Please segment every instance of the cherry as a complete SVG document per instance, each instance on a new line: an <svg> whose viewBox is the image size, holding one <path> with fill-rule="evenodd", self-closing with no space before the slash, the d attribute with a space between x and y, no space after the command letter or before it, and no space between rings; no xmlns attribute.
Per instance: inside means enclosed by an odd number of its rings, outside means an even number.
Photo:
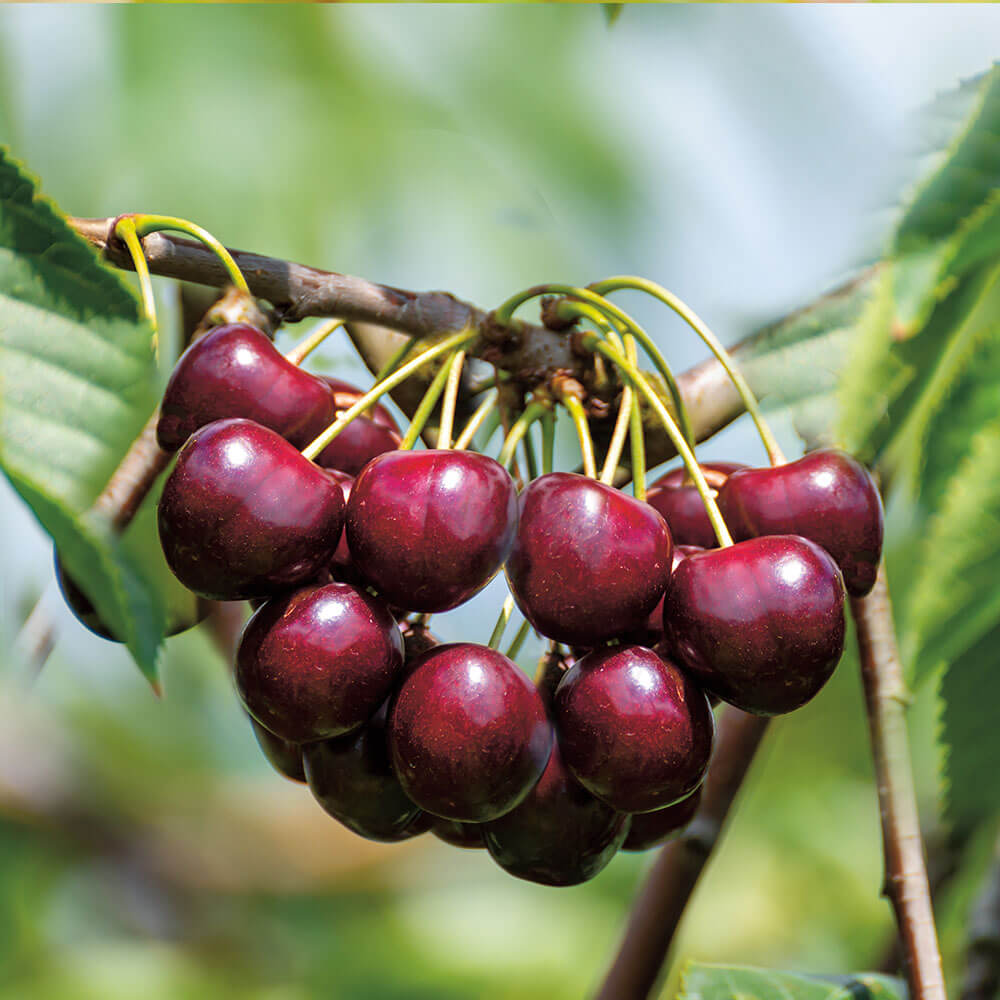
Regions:
<svg viewBox="0 0 1000 1000"><path fill-rule="evenodd" d="M628 831L629 817L598 800L573 779L563 762L556 743L541 778L525 799L511 811L483 826L483 835L490 854L500 867L516 877L547 885L558 886L576 885L594 877L608 864L624 841Z"/></svg>
<svg viewBox="0 0 1000 1000"><path fill-rule="evenodd" d="M515 484L502 466L487 456L465 451L426 450L389 452L375 457L356 478L348 504L347 535L353 561L366 578L391 604L416 612L439 612L459 606L483 588L498 571L512 545L517 526L517 500Z"/></svg>
<svg viewBox="0 0 1000 1000"><path fill-rule="evenodd" d="M794 462L771 468L747 469L736 472L727 480L717 497L720 509L734 538L738 540L769 534L797 534L809 539L827 550L840 567L848 593L863 597L874 585L882 552L883 534L883 510L878 490L868 470L846 452L822 448Z"/></svg>
<svg viewBox="0 0 1000 1000"><path fill-rule="evenodd" d="M564 676L556 692L554 707L556 727L564 761L576 779L591 793L620 812L643 812L663 808L690 794L702 781L710 759L714 736L714 718L705 694L671 662L662 660L653 651L635 644L597 649L584 657Z"/></svg>
<svg viewBox="0 0 1000 1000"><path fill-rule="evenodd" d="M552 639L575 646L590 647L642 628L666 589L670 574L672 550L670 533L663 518L647 504L580 474L553 473L541 476L524 489L520 498L520 527L505 570L512 594L523 614L537 631Z"/></svg>
<svg viewBox="0 0 1000 1000"><path fill-rule="evenodd" d="M663 625L663 611L666 594L665 593L649 616L643 627L625 637L628 642L653 648L662 642L664 636ZM673 549L672 562L672 573L683 559L693 553L705 551L702 547L690 545L675 545Z"/></svg>
<svg viewBox="0 0 1000 1000"><path fill-rule="evenodd" d="M194 433L182 448L164 487L158 510L159 536L168 565L183 584L200 596L222 600L238 600L269 595L311 578L330 561L341 535L345 507L340 488L333 480L275 432L249 420L232 419L213 422Z"/></svg>
<svg viewBox="0 0 1000 1000"><path fill-rule="evenodd" d="M843 652L845 626L843 578L831 557L816 544L798 536L776 535L747 540L729 547L692 555L679 565L668 590L664 616L666 640L679 662L710 692L745 711L768 716L789 712L808 702L830 678Z"/></svg>
<svg viewBox="0 0 1000 1000"><path fill-rule="evenodd" d="M434 816L431 827L431 832L435 837L452 846L467 849L481 849L486 847L483 837L482 827L475 823L462 823Z"/></svg>
<svg viewBox="0 0 1000 1000"><path fill-rule="evenodd" d="M301 743L343 735L357 729L373 716L387 696L403 665L403 639L393 618L379 599L345 584L335 583L305 589L271 600L254 614L244 630L236 657L235 682L245 708L263 726L282 739Z"/></svg>
<svg viewBox="0 0 1000 1000"><path fill-rule="evenodd" d="M356 583L358 575L353 563L345 531L341 537L331 560L331 570L344 582ZM345 507L345 512L354 481L354 476L335 469L326 469L327 473L340 487Z"/></svg>
<svg viewBox="0 0 1000 1000"><path fill-rule="evenodd" d="M318 456L316 460L323 467L339 470L355 477L373 457L397 449L402 440L401 435L395 430L362 416L356 416Z"/></svg>
<svg viewBox="0 0 1000 1000"><path fill-rule="evenodd" d="M307 779L313 795L325 811L360 836L377 841L397 841L424 832L423 813L405 794L392 768L388 752L386 733L386 703L358 732L340 738L306 744L302 753Z"/></svg>
<svg viewBox="0 0 1000 1000"><path fill-rule="evenodd" d="M259 746L264 755L275 770L290 780L304 783L306 779L303 764L303 756L302 747L297 743L281 739L262 726L250 716L250 721Z"/></svg>
<svg viewBox="0 0 1000 1000"><path fill-rule="evenodd" d="M365 395L365 391L345 381L326 375L316 376L328 384L334 393L336 408L341 411L349 408ZM399 427L388 409L382 403L374 403L365 412L366 418L381 426L386 427L398 432Z"/></svg>
<svg viewBox="0 0 1000 1000"><path fill-rule="evenodd" d="M628 834L621 849L625 851L643 851L663 843L667 839L682 831L692 820L700 804L703 786L699 786L693 793L673 805L656 811L632 815Z"/></svg>
<svg viewBox="0 0 1000 1000"><path fill-rule="evenodd" d="M275 431L299 448L304 447L335 419L336 413L335 394L328 384L288 361L261 330L245 324L220 326L194 342L182 355L171 376L161 402L157 436L160 447L167 451L175 451L199 428L218 419L233 417L248 418Z"/></svg>
<svg viewBox="0 0 1000 1000"><path fill-rule="evenodd" d="M393 763L405 792L418 805L439 817L464 822L484 822L501 816L522 801L542 774L552 748L553 734L538 692L517 666L496 650L470 643L440 644L416 659L390 707L389 736Z"/></svg>
<svg viewBox="0 0 1000 1000"><path fill-rule="evenodd" d="M675 545L680 544L694 545L703 548L715 548L718 543L697 488L688 479L686 470L683 466L667 473L656 480L649 488L646 499L667 521ZM717 489L731 473L747 468L743 463L716 462L699 464L711 486Z"/></svg>

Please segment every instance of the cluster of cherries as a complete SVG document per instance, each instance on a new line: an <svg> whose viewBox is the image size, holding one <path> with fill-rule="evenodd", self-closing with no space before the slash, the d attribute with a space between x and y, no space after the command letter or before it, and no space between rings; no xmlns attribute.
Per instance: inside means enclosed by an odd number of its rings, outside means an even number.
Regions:
<svg viewBox="0 0 1000 1000"><path fill-rule="evenodd" d="M238 645L234 680L264 753L281 773L308 784L324 810L363 837L392 842L430 831L450 844L486 848L500 866L515 876L553 885L572 885L595 876L619 849L646 850L685 826L696 810L714 741L714 699L766 716L789 712L808 702L829 679L843 652L846 593L862 595L873 586L881 554L883 510L868 472L846 454L826 449L779 467L702 466L736 544L719 549L699 493L682 468L657 480L644 502L586 476L562 472L541 475L520 490L498 461L470 450L398 450L401 438L390 414L377 404L351 422L313 462L299 452L362 394L347 384L313 375L286 360L260 330L232 324L206 334L184 353L165 391L158 430L161 447L179 452L158 506L158 527L167 562L179 580L202 599L252 601L257 607ZM480 591L503 568L517 608L538 633L552 641L536 685L503 653L475 642L439 643L426 628L426 616L458 607Z"/></svg>

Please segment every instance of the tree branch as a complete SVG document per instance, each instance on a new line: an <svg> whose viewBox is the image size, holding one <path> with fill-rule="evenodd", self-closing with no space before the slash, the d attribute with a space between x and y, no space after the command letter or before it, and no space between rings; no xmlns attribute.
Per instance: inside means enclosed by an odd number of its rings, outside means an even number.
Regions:
<svg viewBox="0 0 1000 1000"><path fill-rule="evenodd" d="M728 706L721 717L715 754L705 781L701 804L694 818L681 836L667 844L660 852L635 902L617 954L595 1000L641 1000L649 995L655 986L684 911L706 864L721 835L729 810L768 726L769 718L750 715Z"/></svg>
<svg viewBox="0 0 1000 1000"><path fill-rule="evenodd" d="M908 699L897 645L884 563L872 592L864 598L852 598L851 607L856 623L862 675L878 789L883 835L886 877L883 891L893 906L902 944L905 971L911 1000L947 1000L923 851L905 721L905 709Z"/></svg>

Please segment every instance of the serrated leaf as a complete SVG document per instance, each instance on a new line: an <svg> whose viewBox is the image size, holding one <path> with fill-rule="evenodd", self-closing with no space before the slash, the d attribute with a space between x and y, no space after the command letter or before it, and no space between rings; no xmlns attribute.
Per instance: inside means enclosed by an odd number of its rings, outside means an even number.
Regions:
<svg viewBox="0 0 1000 1000"><path fill-rule="evenodd" d="M908 995L904 985L899 979L873 973L860 973L853 976L819 977L747 967L689 963L683 970L678 1000L903 1000Z"/></svg>
<svg viewBox="0 0 1000 1000"><path fill-rule="evenodd" d="M150 327L141 314L137 298L118 274L102 264L48 201L38 195L33 179L0 147L0 466L53 539L71 574L115 633L123 637L141 669L152 679L165 624L167 599L163 585L157 586L158 567L138 562L128 551L136 542L117 539L88 511L155 407L157 391Z"/></svg>

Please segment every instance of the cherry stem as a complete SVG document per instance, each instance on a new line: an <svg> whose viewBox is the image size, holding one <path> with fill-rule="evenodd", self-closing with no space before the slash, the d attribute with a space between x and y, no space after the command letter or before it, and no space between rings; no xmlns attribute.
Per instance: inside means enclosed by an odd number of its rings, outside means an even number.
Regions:
<svg viewBox="0 0 1000 1000"><path fill-rule="evenodd" d="M508 659L515 660L528 636L531 630L530 622L524 621L518 630L510 645L504 654Z"/></svg>
<svg viewBox="0 0 1000 1000"><path fill-rule="evenodd" d="M554 409L549 409L542 417L542 471L545 475L552 473L554 466L555 424L555 413Z"/></svg>
<svg viewBox="0 0 1000 1000"><path fill-rule="evenodd" d="M155 232L172 231L183 233L198 240L215 253L225 269L235 287L249 296L250 290L242 273L229 251L210 233L202 227L181 218L150 214L135 214L130 217L134 218L138 235L142 237Z"/></svg>
<svg viewBox="0 0 1000 1000"><path fill-rule="evenodd" d="M773 466L785 464L786 460L770 428L764 419L758 401L728 352L711 330L689 306L671 292L654 282L631 276L616 276L590 285L591 289L602 294L621 289L631 289L644 292L659 300L683 319L701 338L710 349L730 378L755 425Z"/></svg>
<svg viewBox="0 0 1000 1000"><path fill-rule="evenodd" d="M491 634L488 644L490 649L497 650L501 641L508 622L515 606L513 596L509 594L503 604L497 621Z"/></svg>
<svg viewBox="0 0 1000 1000"><path fill-rule="evenodd" d="M350 422L376 402L386 393L400 384L429 362L458 348L464 347L478 335L477 331L463 330L441 341L431 348L423 352L388 376L378 381L374 387L350 407L340 412L335 420L301 452L305 458L312 460L332 441L337 437Z"/></svg>
<svg viewBox="0 0 1000 1000"><path fill-rule="evenodd" d="M412 449L432 414L443 392L450 373L450 356L439 370L431 382L414 413L409 426L397 450L407 450Z"/></svg>
<svg viewBox="0 0 1000 1000"><path fill-rule="evenodd" d="M487 415L483 422L482 431L480 442L482 449L486 448L496 432L502 426L502 417L499 405L499 394L498 394L496 403Z"/></svg>
<svg viewBox="0 0 1000 1000"><path fill-rule="evenodd" d="M153 329L152 342L154 352L158 357L158 326L155 302L150 274L133 216L124 216L118 220L115 226L115 233L125 244L131 256L141 289L144 310Z"/></svg>
<svg viewBox="0 0 1000 1000"><path fill-rule="evenodd" d="M525 456L525 460L528 472L528 478L531 482L538 477L538 463L534 445L531 435L531 427L521 440L521 447Z"/></svg>
<svg viewBox="0 0 1000 1000"><path fill-rule="evenodd" d="M579 440L582 462L585 475L593 479L597 479L597 471L593 443L585 410L583 404L575 395L567 393L561 399L573 421Z"/></svg>
<svg viewBox="0 0 1000 1000"><path fill-rule="evenodd" d="M487 397L476 409L455 441L454 450L463 450L469 446L477 432L491 413L495 414L499 396L494 392Z"/></svg>
<svg viewBox="0 0 1000 1000"><path fill-rule="evenodd" d="M633 491L635 498L642 501L646 500L646 461L644 432L641 407L638 396L633 390L629 435L631 451L631 468L633 483ZM637 365L637 353L633 339L629 338L626 343L626 351L628 359L633 365Z"/></svg>
<svg viewBox="0 0 1000 1000"><path fill-rule="evenodd" d="M538 401L532 401L512 425L505 439L497 461L508 470L513 460L518 445L525 436L529 428L534 421L542 418L549 409L547 405Z"/></svg>
<svg viewBox="0 0 1000 1000"><path fill-rule="evenodd" d="M321 324L309 335L284 354L285 358L294 365L298 366L335 331L344 325L343 320L330 320Z"/></svg>
<svg viewBox="0 0 1000 1000"><path fill-rule="evenodd" d="M418 342L420 338L414 335L407 338L405 342L396 349L383 365L375 376L375 380L376 384L385 378L399 367Z"/></svg>
<svg viewBox="0 0 1000 1000"><path fill-rule="evenodd" d="M466 356L465 350L459 350L455 354L448 369L437 442L438 448L447 450L451 448L451 441L453 433L455 413L462 372Z"/></svg>
<svg viewBox="0 0 1000 1000"><path fill-rule="evenodd" d="M602 340L594 333L584 338L584 345L589 349L597 351L606 356L646 399L650 406L655 410L683 461L688 473L697 489L721 548L731 546L733 541L707 483L693 453L666 407L653 390L638 368L610 344Z"/></svg>

